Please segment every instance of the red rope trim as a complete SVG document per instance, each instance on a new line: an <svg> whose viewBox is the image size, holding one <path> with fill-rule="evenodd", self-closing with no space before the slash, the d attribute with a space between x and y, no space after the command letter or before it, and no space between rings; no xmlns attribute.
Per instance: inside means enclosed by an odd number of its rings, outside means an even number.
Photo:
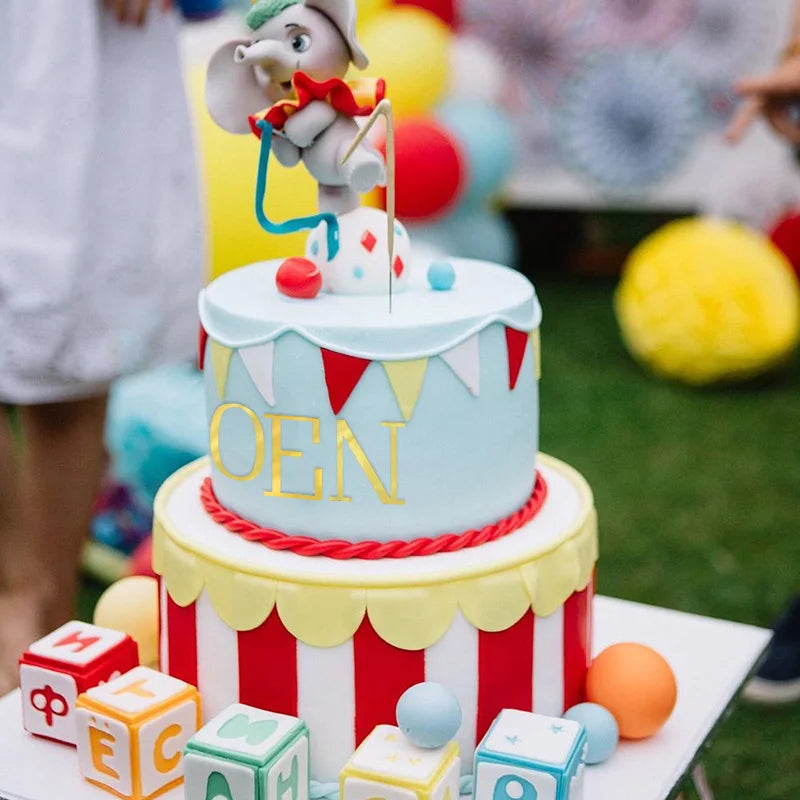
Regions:
<svg viewBox="0 0 800 800"><path fill-rule="evenodd" d="M340 560L356 559L375 560L387 558L402 558L452 552L485 544L499 539L517 530L534 518L543 505L547 496L547 485L541 473L537 473L537 479L530 498L523 507L505 519L476 530L471 530L458 534L446 534L434 538L422 537L407 541L397 540L386 542L368 541L353 543L343 540L319 540L311 537L290 535L276 530L262 527L241 517L220 504L215 495L210 477L204 479L200 492L202 504L212 520L247 540L260 543L274 550L282 551L286 550L305 556L320 556Z"/></svg>

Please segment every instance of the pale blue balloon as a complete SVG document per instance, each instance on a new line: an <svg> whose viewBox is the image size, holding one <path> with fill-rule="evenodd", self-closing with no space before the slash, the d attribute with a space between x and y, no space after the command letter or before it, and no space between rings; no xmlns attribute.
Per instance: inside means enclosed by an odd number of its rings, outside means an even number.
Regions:
<svg viewBox="0 0 800 800"><path fill-rule="evenodd" d="M608 759L614 751L618 743L619 737L618 725L614 717L606 708L594 703L582 703L571 708L564 714L564 718L581 723L586 731L588 746L588 751L586 759L586 764L598 764Z"/></svg>
<svg viewBox="0 0 800 800"><path fill-rule="evenodd" d="M506 112L499 108L477 100L448 99L436 111L436 117L454 136L467 161L467 180L459 205L460 209L486 205L487 201L501 186L513 169L517 148L517 134L513 122Z"/></svg>
<svg viewBox="0 0 800 800"><path fill-rule="evenodd" d="M396 709L397 724L404 735L417 746L430 749L444 746L456 735L461 725L462 715L460 704L454 692L444 685L433 682L424 682L412 686L400 697Z"/></svg>

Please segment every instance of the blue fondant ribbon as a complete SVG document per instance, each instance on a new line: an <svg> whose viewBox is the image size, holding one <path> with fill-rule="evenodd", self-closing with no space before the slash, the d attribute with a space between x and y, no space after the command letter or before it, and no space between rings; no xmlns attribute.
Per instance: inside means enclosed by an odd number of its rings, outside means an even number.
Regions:
<svg viewBox="0 0 800 800"><path fill-rule="evenodd" d="M273 133L273 126L265 120L260 120L257 124L262 133L260 153L256 187L256 216L261 227L269 233L280 235L314 229L324 222L327 226L327 248L329 261L335 258L339 250L339 225L336 216L331 213L322 213L311 216L292 219L279 223L272 222L267 216L264 209L264 202L266 194L267 180Z"/></svg>

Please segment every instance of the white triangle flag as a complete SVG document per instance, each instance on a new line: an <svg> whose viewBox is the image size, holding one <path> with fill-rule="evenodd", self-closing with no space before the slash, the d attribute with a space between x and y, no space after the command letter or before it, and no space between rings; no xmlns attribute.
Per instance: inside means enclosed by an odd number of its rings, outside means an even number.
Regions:
<svg viewBox="0 0 800 800"><path fill-rule="evenodd" d="M451 369L458 379L462 381L472 395L479 396L480 388L480 366L479 343L479 334L475 334L467 340L442 354L441 358Z"/></svg>
<svg viewBox="0 0 800 800"><path fill-rule="evenodd" d="M270 341L260 345L240 349L239 354L250 377L263 399L271 406L275 405L273 381L274 347L274 341Z"/></svg>

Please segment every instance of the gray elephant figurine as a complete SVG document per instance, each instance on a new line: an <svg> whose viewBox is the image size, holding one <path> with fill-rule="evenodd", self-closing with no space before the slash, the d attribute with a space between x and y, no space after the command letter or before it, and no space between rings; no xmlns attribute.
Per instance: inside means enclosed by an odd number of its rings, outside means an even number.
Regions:
<svg viewBox="0 0 800 800"><path fill-rule="evenodd" d="M363 141L345 164L343 159L359 130L355 117L369 115L384 96L383 81L363 78L347 82L343 81L351 62L360 69L367 68L369 61L357 41L355 0L256 0L246 19L252 33L251 39L226 43L214 55L209 64L205 99L212 118L222 127L232 133L261 133L258 123L262 119L274 126L273 151L280 163L291 168L302 160L319 185L319 211L343 214L360 206L359 195L386 183L386 166L380 153Z"/></svg>

